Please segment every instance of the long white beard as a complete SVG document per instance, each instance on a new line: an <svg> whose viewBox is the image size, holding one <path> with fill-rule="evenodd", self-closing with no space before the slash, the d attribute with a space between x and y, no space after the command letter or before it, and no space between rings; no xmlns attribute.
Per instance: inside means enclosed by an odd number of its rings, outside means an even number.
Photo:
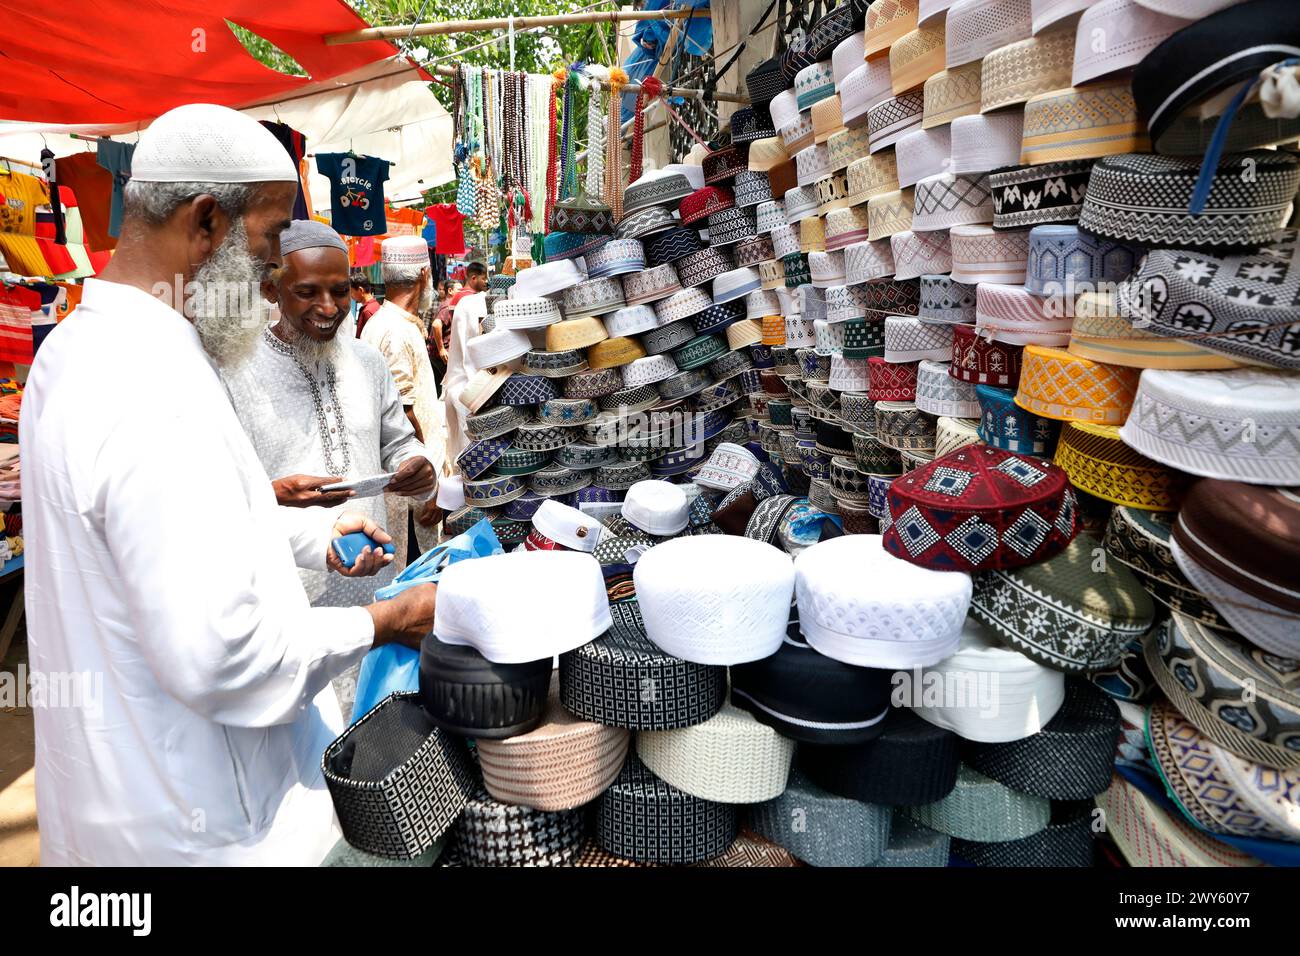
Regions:
<svg viewBox="0 0 1300 956"><path fill-rule="evenodd" d="M419 311L421 315L427 315L433 307L434 301L434 291L431 282L426 284L420 298Z"/></svg>
<svg viewBox="0 0 1300 956"><path fill-rule="evenodd" d="M237 364L251 353L269 320L271 310L259 291L265 263L251 254L243 221L234 221L224 241L195 272L194 279L198 292L191 300L192 318L204 349L219 364L224 366Z"/></svg>
<svg viewBox="0 0 1300 956"><path fill-rule="evenodd" d="M277 326L297 354L306 362L319 362L337 365L342 348L338 332L327 340L319 341L300 331L282 318Z"/></svg>

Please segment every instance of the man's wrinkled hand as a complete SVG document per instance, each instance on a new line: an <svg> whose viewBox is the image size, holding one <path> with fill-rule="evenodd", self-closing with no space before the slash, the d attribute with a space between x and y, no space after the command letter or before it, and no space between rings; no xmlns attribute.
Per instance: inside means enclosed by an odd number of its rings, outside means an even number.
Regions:
<svg viewBox="0 0 1300 956"><path fill-rule="evenodd" d="M392 542L392 538L371 519L364 515L352 512L344 512L334 524L330 545L327 550L327 565L330 570L346 577L365 577L374 575L393 561L394 556L385 552L381 546ZM363 532L378 544L379 548L365 547L350 568L343 565L332 547L333 540L358 531Z"/></svg>
<svg viewBox="0 0 1300 956"><path fill-rule="evenodd" d="M323 486L340 482L345 479L339 477L296 474L284 477L272 482L278 504L287 507L333 507L343 503L354 496L354 491L321 492L319 489Z"/></svg>
<svg viewBox="0 0 1300 956"><path fill-rule="evenodd" d="M436 477L432 464L423 456L410 459L402 464L385 490L390 493L408 496L425 496L434 489Z"/></svg>
<svg viewBox="0 0 1300 956"><path fill-rule="evenodd" d="M444 510L438 506L435 498L430 498L423 506L415 516L416 523L425 528L434 528L443 520Z"/></svg>

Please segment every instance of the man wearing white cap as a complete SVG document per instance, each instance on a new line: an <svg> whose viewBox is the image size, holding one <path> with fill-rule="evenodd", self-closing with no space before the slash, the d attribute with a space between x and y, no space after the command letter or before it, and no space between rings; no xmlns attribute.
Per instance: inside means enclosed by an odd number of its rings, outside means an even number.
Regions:
<svg viewBox="0 0 1300 956"><path fill-rule="evenodd" d="M295 566L373 575L386 559L372 550L346 570L330 552L331 538L360 529L382 543L388 537L365 516L277 506L271 483L230 404L216 369L245 356L260 338L267 311L257 291L265 267L279 258L279 234L288 225L298 182L293 162L272 135L252 119L222 107L194 104L164 113L140 136L116 254L97 279L87 280L81 306L47 338L29 376L20 431L24 455L24 515L31 545L27 554L27 616L31 666L49 692L35 706L38 819L45 865L316 864L338 839L331 803L319 767L321 754L343 724L330 682L378 644L399 641L415 646L432 624L434 592L426 587L369 607L311 609Z"/></svg>
<svg viewBox="0 0 1300 956"><path fill-rule="evenodd" d="M434 306L434 290L427 243L419 236L387 238L382 244L381 257L386 301L365 325L360 340L378 349L387 362L408 418L428 452L438 474L442 474L446 456L446 426L427 346L427 331L422 316ZM435 497L408 497L392 494L387 496L390 529L397 544L398 554L405 554L408 513L414 517L416 537L422 553L437 545L437 525L441 518Z"/></svg>
<svg viewBox="0 0 1300 956"><path fill-rule="evenodd" d="M282 266L262 285L265 296L277 305L281 319L265 331L248 360L222 370L235 410L274 486L279 504L289 506L338 505L352 498L349 507L383 526L389 524L382 490L354 499L350 492L322 493L321 486L396 471L386 490L398 495L426 496L435 489L435 469L407 419L384 357L375 348L339 331L350 312L349 256L346 244L332 227L312 220L296 220L280 236ZM372 578L352 578L304 568L299 574L313 606L346 607L371 601L376 590L388 584L403 564L404 552L399 546L396 559ZM336 681L345 715L352 709L352 687ZM397 541L405 540L405 526L390 532Z"/></svg>

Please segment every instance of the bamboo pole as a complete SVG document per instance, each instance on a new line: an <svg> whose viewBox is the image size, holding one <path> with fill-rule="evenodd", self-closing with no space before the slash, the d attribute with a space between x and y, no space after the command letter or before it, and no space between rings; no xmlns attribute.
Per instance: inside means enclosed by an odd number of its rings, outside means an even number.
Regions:
<svg viewBox="0 0 1300 956"><path fill-rule="evenodd" d="M636 11L632 10L596 11L570 14L526 17L465 20L417 24L413 26L392 26L372 27L328 35L324 37L326 45L336 45L383 40L403 39L416 36L426 36L511 29L521 30L539 27L565 26L589 23L663 19L672 20L692 18L698 12L693 8L682 10Z"/></svg>
<svg viewBox="0 0 1300 956"><path fill-rule="evenodd" d="M680 96L690 98L706 98L705 91L698 89L691 89L665 86L662 91L662 96ZM746 104L751 102L748 97L732 93L716 92L710 97L715 100ZM443 76L456 76L458 71L457 67L441 65L436 68L436 74ZM641 92L641 84L631 83L620 87L620 93L636 94ZM592 79L593 84L600 82Z"/></svg>

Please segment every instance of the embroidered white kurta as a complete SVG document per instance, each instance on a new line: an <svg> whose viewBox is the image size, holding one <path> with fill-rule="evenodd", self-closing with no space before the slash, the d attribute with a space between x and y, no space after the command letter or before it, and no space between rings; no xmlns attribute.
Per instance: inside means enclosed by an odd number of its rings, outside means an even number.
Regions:
<svg viewBox="0 0 1300 956"><path fill-rule="evenodd" d="M361 341L378 349L385 359L404 406L412 406L421 431L428 458L439 476L443 473L447 452L446 422L427 348L423 324L419 318L390 302L385 302L364 326ZM401 536L391 531L400 549L406 538L405 528L411 511L424 508L423 500L386 495L390 527L402 526ZM416 523L416 532L422 552L437 543L437 529L427 529Z"/></svg>
<svg viewBox="0 0 1300 956"><path fill-rule="evenodd" d="M448 352L448 366L444 381L444 399L446 407L447 433L447 456L452 463L469 444L465 422L469 412L460 399L469 379L478 369L470 359L466 346L467 342L481 333L481 321L487 316L486 293L476 293L461 298L453 311L451 340Z"/></svg>
<svg viewBox="0 0 1300 956"><path fill-rule="evenodd" d="M90 279L78 310L46 339L29 377L21 419L27 620L31 668L51 681L89 674L83 706L35 706L37 803L43 865L318 864L339 836L320 768L321 754L343 726L330 681L357 662L373 642L373 622L364 608L310 608L296 566L324 569L333 512L277 507L270 483L191 324L170 307L136 288Z"/></svg>
<svg viewBox="0 0 1300 956"><path fill-rule="evenodd" d="M222 374L236 412L266 472L275 480L292 474L333 475L354 479L394 471L412 457L428 457L407 419L394 381L384 357L373 347L357 340L341 338L333 361L320 362L296 357L293 348L268 329L249 360ZM388 529L389 520L383 494L348 500L345 510L365 513L396 538L397 561L376 576L356 579L307 569L299 572L310 601L316 606L348 607L372 602L375 590L389 583L404 564L407 526Z"/></svg>

